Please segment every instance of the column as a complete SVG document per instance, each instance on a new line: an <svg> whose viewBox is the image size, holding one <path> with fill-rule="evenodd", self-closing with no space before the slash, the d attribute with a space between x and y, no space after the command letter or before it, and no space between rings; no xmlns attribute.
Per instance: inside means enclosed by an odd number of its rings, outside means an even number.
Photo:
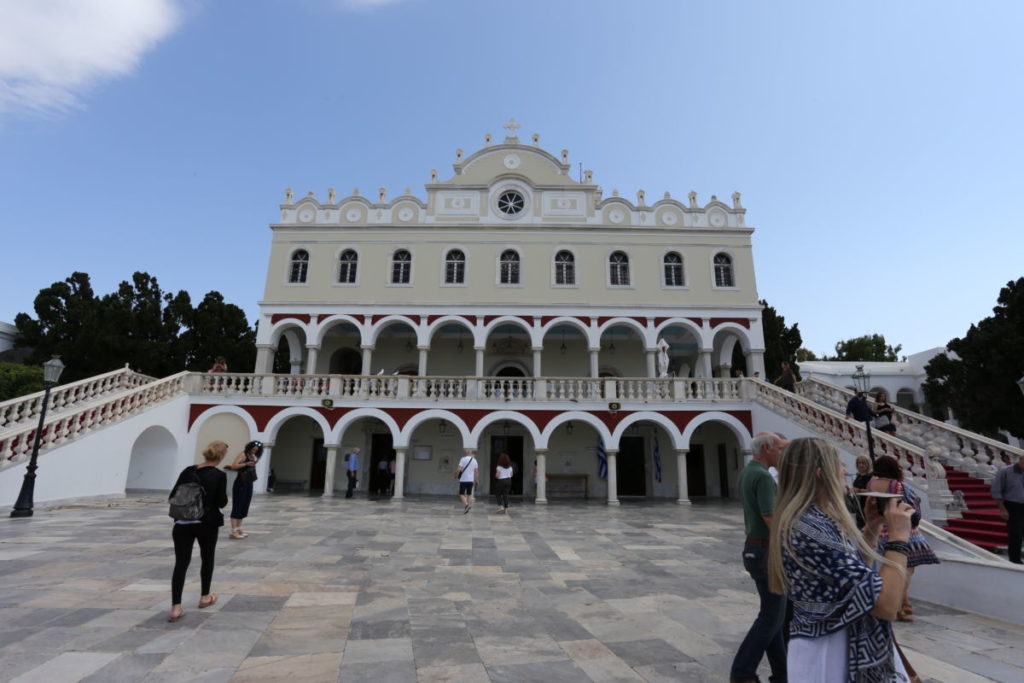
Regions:
<svg viewBox="0 0 1024 683"><path fill-rule="evenodd" d="M753 377L755 372L760 372L762 379L767 379L764 364L764 351L751 351L747 356L747 377Z"/></svg>
<svg viewBox="0 0 1024 683"><path fill-rule="evenodd" d="M743 460L743 467L750 463L753 457L753 452L749 449L741 449L742 456Z"/></svg>
<svg viewBox="0 0 1024 683"><path fill-rule="evenodd" d="M536 491L535 504L547 504L546 491L546 450L535 450L536 466Z"/></svg>
<svg viewBox="0 0 1024 683"><path fill-rule="evenodd" d="M320 347L312 345L307 345L306 374L317 374L317 369L316 369Z"/></svg>
<svg viewBox="0 0 1024 683"><path fill-rule="evenodd" d="M276 350L274 346L261 344L257 346L257 355L254 369L254 373L259 374L266 374L273 372L273 363L274 355Z"/></svg>
<svg viewBox="0 0 1024 683"><path fill-rule="evenodd" d="M648 349L646 352L647 376L653 378L658 377L656 361L657 349Z"/></svg>
<svg viewBox="0 0 1024 683"><path fill-rule="evenodd" d="M254 492L262 493L266 493L271 461L271 454L274 444L264 441L263 453L256 466L258 479L254 486ZM229 453L228 457L235 457ZM259 439L259 434L254 438Z"/></svg>
<svg viewBox="0 0 1024 683"><path fill-rule="evenodd" d="M607 505L620 505L619 501L617 497L617 450L607 449L606 451L608 472L607 473Z"/></svg>
<svg viewBox="0 0 1024 683"><path fill-rule="evenodd" d="M372 354L374 347L370 344L361 346L363 352L362 373L364 375L373 375L371 364L372 362Z"/></svg>
<svg viewBox="0 0 1024 683"><path fill-rule="evenodd" d="M702 349L699 354L698 363L695 374L700 377L711 377L712 375L711 359L712 351L711 349Z"/></svg>
<svg viewBox="0 0 1024 683"><path fill-rule="evenodd" d="M427 372L427 368L429 347L419 347L418 370L418 375L421 377L426 376Z"/></svg>
<svg viewBox="0 0 1024 683"><path fill-rule="evenodd" d="M717 376L723 378L727 378L731 377L731 364L723 364L718 367L718 372Z"/></svg>
<svg viewBox="0 0 1024 683"><path fill-rule="evenodd" d="M676 503L682 505L687 505L691 503L688 497L687 464L687 459L688 449L680 449L676 450L677 464L678 490L678 497Z"/></svg>
<svg viewBox="0 0 1024 683"><path fill-rule="evenodd" d="M481 377L484 375L484 355L485 347L474 347L476 355L475 362L475 377Z"/></svg>
<svg viewBox="0 0 1024 683"><path fill-rule="evenodd" d="M403 448L395 448L396 456L394 491L392 498L395 500L402 500L403 498L405 475L405 466L407 449Z"/></svg>
<svg viewBox="0 0 1024 683"><path fill-rule="evenodd" d="M337 455L340 447L339 445L325 445L327 453L326 462L326 469L325 484L323 496L328 497L334 496L335 475Z"/></svg>
<svg viewBox="0 0 1024 683"><path fill-rule="evenodd" d="M533 353L533 377L537 378L542 376L541 368L542 350L544 349L535 347L532 349Z"/></svg>
<svg viewBox="0 0 1024 683"><path fill-rule="evenodd" d="M599 378L599 348L592 348L590 351L590 376L593 378Z"/></svg>

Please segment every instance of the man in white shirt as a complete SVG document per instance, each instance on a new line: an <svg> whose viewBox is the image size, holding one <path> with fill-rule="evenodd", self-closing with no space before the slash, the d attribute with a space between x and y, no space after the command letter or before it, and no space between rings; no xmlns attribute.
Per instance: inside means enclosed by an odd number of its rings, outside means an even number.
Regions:
<svg viewBox="0 0 1024 683"><path fill-rule="evenodd" d="M473 496L473 492L474 486L479 484L479 472L478 463L475 456L475 450L471 449L466 449L465 454L460 460L458 467L459 491L459 497L464 506L464 515L469 512L474 501Z"/></svg>

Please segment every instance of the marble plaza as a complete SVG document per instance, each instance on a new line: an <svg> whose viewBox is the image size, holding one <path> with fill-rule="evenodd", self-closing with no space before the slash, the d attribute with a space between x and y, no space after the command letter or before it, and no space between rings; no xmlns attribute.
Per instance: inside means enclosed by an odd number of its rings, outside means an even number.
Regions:
<svg viewBox="0 0 1024 683"><path fill-rule="evenodd" d="M7 681L119 681L448 681L726 681L730 661L757 608L753 585L740 567L741 512L736 503L716 501L685 506L663 503L514 505L506 517L482 499L467 516L453 498L428 497L400 502L296 496L257 496L245 541L220 539L213 589L221 598L212 609L197 610L198 550L186 586L184 620L172 625L166 621L173 556L164 496L156 495L38 510L31 520L0 519L0 679ZM925 681L1024 680L1024 628L933 605L916 603L917 623L897 625L897 634ZM927 581L927 567L916 580Z"/></svg>

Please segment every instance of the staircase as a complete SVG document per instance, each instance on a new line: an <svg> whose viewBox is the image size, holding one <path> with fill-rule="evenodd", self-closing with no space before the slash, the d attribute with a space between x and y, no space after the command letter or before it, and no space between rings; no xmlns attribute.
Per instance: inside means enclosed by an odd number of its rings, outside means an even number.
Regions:
<svg viewBox="0 0 1024 683"><path fill-rule="evenodd" d="M1005 546L1007 542L1007 524L1000 516L997 506L990 493L990 485L983 480L946 466L947 481L951 491L961 491L967 507L961 519L950 519L946 526L946 530L976 545L992 552Z"/></svg>

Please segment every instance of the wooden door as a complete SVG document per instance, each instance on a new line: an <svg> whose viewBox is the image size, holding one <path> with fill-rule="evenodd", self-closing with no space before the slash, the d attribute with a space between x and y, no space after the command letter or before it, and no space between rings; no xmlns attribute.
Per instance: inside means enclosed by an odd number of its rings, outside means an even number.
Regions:
<svg viewBox="0 0 1024 683"><path fill-rule="evenodd" d="M646 475L644 445L644 438L640 436L623 436L620 440L620 446L616 461L618 496L646 496Z"/></svg>
<svg viewBox="0 0 1024 683"><path fill-rule="evenodd" d="M687 467L687 480L688 492L690 496L707 496L704 454L703 444L691 444L689 451L686 457Z"/></svg>
<svg viewBox="0 0 1024 683"><path fill-rule="evenodd" d="M322 491L325 487L326 477L326 471L327 451L323 444L323 439L313 439L313 446L311 462L311 468L309 477L310 483L310 490L318 490Z"/></svg>

